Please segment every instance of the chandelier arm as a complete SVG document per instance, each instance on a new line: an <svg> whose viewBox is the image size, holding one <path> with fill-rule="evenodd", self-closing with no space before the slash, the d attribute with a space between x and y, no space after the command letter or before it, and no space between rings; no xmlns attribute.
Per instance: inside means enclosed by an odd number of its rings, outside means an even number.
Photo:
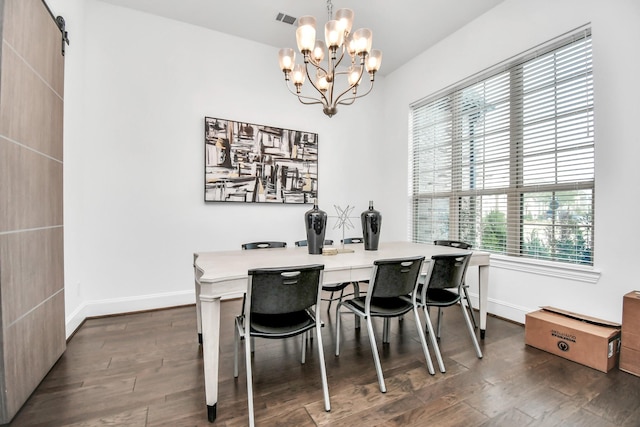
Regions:
<svg viewBox="0 0 640 427"><path fill-rule="evenodd" d="M330 54L327 62L329 70L332 70L331 76L332 80L328 88L328 97L325 97L328 106L335 107L334 98L334 88L336 83L335 79L336 75L335 74L336 66L333 62Z"/></svg>
<svg viewBox="0 0 640 427"><path fill-rule="evenodd" d="M352 91L352 89L356 86L354 85L355 86L350 86L336 97L334 103L333 101L333 105L347 105L349 104L344 104L344 102L341 102L341 98L346 94Z"/></svg>
<svg viewBox="0 0 640 427"><path fill-rule="evenodd" d="M354 100L360 96L356 96L347 99L347 101L342 101L341 103L341 98L345 95L350 92L355 88L357 88L362 80L363 76L365 72L365 68L364 63L361 63L360 68L360 72L358 80L353 84L349 86L341 93L335 98L333 105L350 105ZM371 91L372 84L368 92L362 95L361 96L365 96L367 94ZM340 72L337 74L350 74L347 72ZM346 102L351 99L351 102Z"/></svg>
<svg viewBox="0 0 640 427"><path fill-rule="evenodd" d="M344 43L341 47L341 52L340 57L335 59L335 63L333 67L333 68L335 71L345 57L345 55L346 49Z"/></svg>
<svg viewBox="0 0 640 427"><path fill-rule="evenodd" d="M357 97L352 97L342 100L338 101L337 105L345 105L347 106L352 105Z"/></svg>
<svg viewBox="0 0 640 427"><path fill-rule="evenodd" d="M336 75L346 74L346 73L338 71L338 67L345 56L346 49L344 44L341 44L341 51L339 57L333 58L330 51L327 59L328 67L332 72L332 82L329 89L329 94L328 98L325 97L327 104L333 107L337 106L337 102L344 93L341 93L338 97L334 98L334 91L336 80ZM350 87L347 91L351 89Z"/></svg>
<svg viewBox="0 0 640 427"><path fill-rule="evenodd" d="M322 104L324 107L325 103L324 102L315 98L304 96L297 95L298 99L302 104L307 105ZM313 101L309 102L302 100L304 99L302 98L314 100Z"/></svg>
<svg viewBox="0 0 640 427"><path fill-rule="evenodd" d="M348 75L350 74L348 70L344 70L338 71L336 69L335 74L338 75Z"/></svg>
<svg viewBox="0 0 640 427"><path fill-rule="evenodd" d="M298 98L300 102L306 105L318 104L322 104L325 105L325 102L318 98L314 98L309 96L300 94L296 91L292 90L289 84L289 81L285 81L285 85L291 94L292 94ZM301 99L307 99L312 101L310 102L306 102Z"/></svg>
<svg viewBox="0 0 640 427"><path fill-rule="evenodd" d="M374 85L373 79L370 83L369 89L365 93L359 94L349 98L342 100L340 98L349 91L348 90L344 92L340 95L336 101L336 105L350 105L357 99L365 96L369 94L372 90Z"/></svg>
<svg viewBox="0 0 640 427"><path fill-rule="evenodd" d="M309 70L308 62L305 62L305 69L307 76L309 82L321 96L323 98L321 98L323 105L326 105L328 101L324 93L320 90L311 77ZM316 98L306 97L305 98L314 99Z"/></svg>
<svg viewBox="0 0 640 427"><path fill-rule="evenodd" d="M309 63L310 63L318 70L320 70L326 74L328 74L327 70L323 67L322 67L320 62L315 61L313 57L309 56Z"/></svg>

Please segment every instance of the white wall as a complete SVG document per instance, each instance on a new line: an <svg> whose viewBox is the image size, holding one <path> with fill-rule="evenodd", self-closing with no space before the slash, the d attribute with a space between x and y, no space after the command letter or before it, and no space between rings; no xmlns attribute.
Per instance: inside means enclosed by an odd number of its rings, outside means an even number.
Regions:
<svg viewBox="0 0 640 427"><path fill-rule="evenodd" d="M319 106L302 106L286 89L277 62L277 49L197 27L92 0L49 1L54 13L64 15L71 40L66 60L65 129L65 255L67 334L71 333L85 317L194 302L192 255L195 251L239 248L242 242L267 239L293 241L305 238L303 215L310 205L253 205L203 202L204 158L204 115L319 133L319 206L332 215L334 205L356 205L356 216L380 195L377 175L376 124L380 122L380 95L375 92L351 106L340 107L337 116L326 118ZM327 238L341 239L337 231L329 230Z"/></svg>
<svg viewBox="0 0 640 427"><path fill-rule="evenodd" d="M626 242L640 241L639 230L619 219L619 212L636 212L640 202L630 197L640 179L640 170L635 164L639 149L634 125L639 116L635 79L640 73L640 60L635 53L640 35L640 7L635 0L600 1L596 0L508 0L384 79L380 79L373 93L329 119L317 107L303 106L285 90L276 59L277 49L192 26L90 0L48 0L52 10L66 18L71 40L66 61L65 120L65 256L67 332L71 333L85 317L194 302L191 258L194 251L238 248L241 242L262 239L297 240L304 237L302 216L309 206L277 206L209 204L203 203L203 119L204 115L318 132L320 143L320 206L332 215L332 205L356 205L356 216L372 198L384 217L382 240L405 240L409 226L407 174L408 111L411 103L486 68L584 24L592 22L596 103L596 226L595 283L576 279L579 275L554 277L515 270L496 259L490 275L490 311L523 323L525 313L543 305L553 305L619 322L623 294L639 287L631 273L638 251ZM340 239L340 235L330 229L329 238Z"/></svg>
<svg viewBox="0 0 640 427"><path fill-rule="evenodd" d="M507 0L389 76L386 81L384 99L387 141L397 141L401 148L389 162L399 165L406 164L408 132L408 106L412 103L494 65L587 23L592 23L595 101L596 157L595 254L595 271L602 273L595 283L578 279L580 270L568 278L554 277L515 270L516 266L496 261L490 272L489 311L523 323L525 313L543 305L551 305L615 321L621 321L622 296L629 291L640 288L634 268L638 263L640 231L634 224L634 215L630 214L631 221L625 221L623 215L640 211L637 186L640 181L640 169L637 165L640 152L636 129L640 111L637 78L640 74L640 57L635 54L640 36L640 2L633 0L602 1L598 0ZM403 213L394 211L390 222L398 225L394 231L398 237L402 236L401 221L409 215L406 194L391 195L390 204L406 208ZM407 182L407 175L396 174L390 177L389 186L399 188ZM566 272L557 271L552 273L556 276Z"/></svg>

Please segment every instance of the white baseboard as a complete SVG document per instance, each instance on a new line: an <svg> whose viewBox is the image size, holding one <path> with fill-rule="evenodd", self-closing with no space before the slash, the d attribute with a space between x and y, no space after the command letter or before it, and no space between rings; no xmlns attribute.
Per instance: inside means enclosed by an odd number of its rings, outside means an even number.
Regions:
<svg viewBox="0 0 640 427"><path fill-rule="evenodd" d="M514 322L525 325L525 315L530 312L537 310L539 308L532 308L515 305L511 303L491 298L489 297L487 311L489 313ZM478 300L479 302L478 295L470 292L469 295L473 305L476 309L479 307Z"/></svg>
<svg viewBox="0 0 640 427"><path fill-rule="evenodd" d="M488 312L499 317L510 320L517 323L524 325L525 321L525 315L530 312L535 310L530 309L525 307L518 306L502 301L493 300L489 300Z"/></svg>
<svg viewBox="0 0 640 427"><path fill-rule="evenodd" d="M195 294L193 290L123 298L118 298L85 302L66 317L66 337L69 338L81 325L86 318L100 316L128 313L147 310L159 309L191 304L195 304ZM525 314L538 309L519 306L500 300L489 298L488 312L498 316L521 324L525 323ZM470 292L470 297L475 308L478 308L478 295Z"/></svg>
<svg viewBox="0 0 640 427"><path fill-rule="evenodd" d="M193 290L159 294L138 296L134 297L109 299L84 302L73 312L66 316L66 335L67 339L78 329L86 318L98 316L110 315L165 308L191 304L195 304L195 294Z"/></svg>

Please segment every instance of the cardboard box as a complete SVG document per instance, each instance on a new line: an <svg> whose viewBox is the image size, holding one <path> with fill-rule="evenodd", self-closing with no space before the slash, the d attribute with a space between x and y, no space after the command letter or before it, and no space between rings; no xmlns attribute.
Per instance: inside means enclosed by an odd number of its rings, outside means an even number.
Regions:
<svg viewBox="0 0 640 427"><path fill-rule="evenodd" d="M621 344L620 364L619 368L624 371L635 375L640 376L640 291L634 291L625 295L623 299L623 308Z"/></svg>
<svg viewBox="0 0 640 427"><path fill-rule="evenodd" d="M640 376L640 350L633 349L626 347L622 346L620 353L620 362L619 369L628 373L638 376Z"/></svg>
<svg viewBox="0 0 640 427"><path fill-rule="evenodd" d="M607 372L617 366L618 361L621 335L621 325L603 320L551 307L542 307L541 310L527 314L525 321L525 343L529 345L559 356L604 372Z"/></svg>

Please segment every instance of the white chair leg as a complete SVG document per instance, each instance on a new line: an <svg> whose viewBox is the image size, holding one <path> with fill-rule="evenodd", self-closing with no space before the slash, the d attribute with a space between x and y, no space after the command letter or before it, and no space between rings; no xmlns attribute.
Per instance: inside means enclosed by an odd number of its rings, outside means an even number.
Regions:
<svg viewBox="0 0 640 427"><path fill-rule="evenodd" d="M322 339L321 332L321 326L319 323L316 327L316 334L318 343L317 343L319 359L320 364L322 381L323 387L323 392L325 404L325 409L328 413L330 410L330 400L328 388L328 384L326 370L324 355Z"/></svg>
<svg viewBox="0 0 640 427"><path fill-rule="evenodd" d="M305 364L306 360L306 344L307 332L305 332L301 334L302 338L301 339L301 364Z"/></svg>
<svg viewBox="0 0 640 427"><path fill-rule="evenodd" d="M390 342L389 338L390 332L390 325L389 318L384 318L383 325L383 343L388 343Z"/></svg>
<svg viewBox="0 0 640 427"><path fill-rule="evenodd" d="M443 314L442 309L441 307L438 307L438 311L437 328L437 338L439 339L441 335L441 322Z"/></svg>
<svg viewBox="0 0 640 427"><path fill-rule="evenodd" d="M482 358L483 355L476 337L475 333L475 329L474 329L464 304L461 304L463 314L470 335L478 358Z"/></svg>
<svg viewBox="0 0 640 427"><path fill-rule="evenodd" d="M470 299L468 291L467 286L465 286L461 289L463 289L467 307L469 311L470 318L472 322L474 329L478 328L477 327L477 321L476 323L473 307L471 303L471 299Z"/></svg>
<svg viewBox="0 0 640 427"><path fill-rule="evenodd" d="M421 325L421 321L420 318L419 313L416 306L414 306L413 310L417 328L420 339L423 349L429 373L432 375L435 375L435 371L430 355L427 344L423 329Z"/></svg>
<svg viewBox="0 0 640 427"><path fill-rule="evenodd" d="M340 309L341 303L338 303L336 307L336 328L335 349L335 356L339 356L340 350L340 328L341 320Z"/></svg>
<svg viewBox="0 0 640 427"><path fill-rule="evenodd" d="M334 293L336 291L331 291L330 298L329 297L327 312L329 312L333 301Z"/></svg>
<svg viewBox="0 0 640 427"><path fill-rule="evenodd" d="M354 297L359 297L360 295L359 282L352 282L352 284L354 287ZM355 316L355 329L359 329L360 327L360 316L356 315Z"/></svg>
<svg viewBox="0 0 640 427"><path fill-rule="evenodd" d="M437 361L439 367L441 372L445 374L445 368L439 347L434 329L429 316L428 308L424 305L424 311L426 319L426 324L427 328Z"/></svg>
<svg viewBox="0 0 640 427"><path fill-rule="evenodd" d="M239 374L238 365L238 350L240 338L239 337L240 334L239 331L238 319L236 317L235 321L234 346L234 378L237 378Z"/></svg>
<svg viewBox="0 0 640 427"><path fill-rule="evenodd" d="M253 340L248 338L250 337L245 337L245 350L247 391L248 410L249 424L250 427L255 427L254 414L253 394L252 381L251 356L251 341ZM245 334L249 334L248 333L245 329Z"/></svg>
<svg viewBox="0 0 640 427"><path fill-rule="evenodd" d="M376 342L373 327L371 316L368 316L366 320L371 348L372 353L377 374L379 383L379 386L382 393L386 393L386 388L384 380Z"/></svg>

